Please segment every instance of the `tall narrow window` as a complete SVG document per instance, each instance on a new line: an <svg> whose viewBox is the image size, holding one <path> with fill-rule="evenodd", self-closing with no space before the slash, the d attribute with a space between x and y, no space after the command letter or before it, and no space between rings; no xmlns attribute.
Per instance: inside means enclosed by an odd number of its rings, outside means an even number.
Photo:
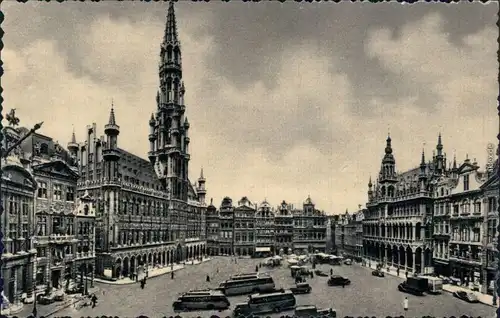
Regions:
<svg viewBox="0 0 500 318"><path fill-rule="evenodd" d="M464 191L468 191L469 189L469 175L465 175L463 178L463 181Z"/></svg>
<svg viewBox="0 0 500 318"><path fill-rule="evenodd" d="M58 184L54 185L53 195L53 199L57 201L60 201L62 198L62 189L61 185L56 185Z"/></svg>

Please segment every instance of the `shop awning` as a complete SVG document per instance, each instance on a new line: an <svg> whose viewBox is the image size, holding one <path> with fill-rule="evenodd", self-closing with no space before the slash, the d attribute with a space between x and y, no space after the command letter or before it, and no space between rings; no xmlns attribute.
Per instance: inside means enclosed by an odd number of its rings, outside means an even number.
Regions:
<svg viewBox="0 0 500 318"><path fill-rule="evenodd" d="M271 250L271 248L269 247L256 247L255 252L270 252Z"/></svg>

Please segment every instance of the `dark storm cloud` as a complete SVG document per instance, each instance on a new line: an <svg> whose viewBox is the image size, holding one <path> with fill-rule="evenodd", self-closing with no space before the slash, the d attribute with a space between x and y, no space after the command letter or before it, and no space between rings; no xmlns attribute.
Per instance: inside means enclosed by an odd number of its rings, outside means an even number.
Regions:
<svg viewBox="0 0 500 318"><path fill-rule="evenodd" d="M342 59L336 70L345 73L353 84L357 101L351 104L353 113L367 115L371 112L364 106L371 97L370 92L375 92L386 99L381 101L390 102L412 94L412 86L381 69L377 61L366 57L363 48L369 30L383 27L391 29L395 38L399 36L400 26L419 19L432 12L438 12L445 20L444 29L453 43L460 45L460 40L464 35L474 33L488 25L494 25L496 8L493 4L488 5L463 3L453 5L420 3L409 6L393 3L380 4L324 3L309 3L299 4L290 1L283 4L275 2L245 3L234 1L227 3L213 2L209 4L181 1L178 5L178 20L202 18L211 20L206 27L200 28L194 37L212 36L214 45L212 53L205 57L212 72L228 79L241 89L261 80L269 88L275 87L281 55L287 46L304 42L317 43L335 59ZM82 66L83 54L92 54L82 48L80 33L93 22L103 16L108 16L113 20L125 19L133 23L140 21L164 21L166 3L122 3L105 1L100 3L45 3L9 4L4 27L8 31L5 37L6 46L21 49L36 39L46 39L55 41L59 50L67 57L67 62L74 74L89 76L98 82L103 80L121 82L119 78L103 78L100 74ZM426 108L436 104L431 93L416 103Z"/></svg>

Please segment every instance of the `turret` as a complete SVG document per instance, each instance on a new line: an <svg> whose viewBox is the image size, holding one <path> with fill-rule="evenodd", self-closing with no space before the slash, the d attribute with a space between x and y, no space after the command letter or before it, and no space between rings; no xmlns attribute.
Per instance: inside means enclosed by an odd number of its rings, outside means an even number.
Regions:
<svg viewBox="0 0 500 318"><path fill-rule="evenodd" d="M368 200L371 201L373 200L373 191L372 187L373 187L371 176L370 175L368 186Z"/></svg>
<svg viewBox="0 0 500 318"><path fill-rule="evenodd" d="M119 127L116 122L113 102L112 104L108 124L104 125L104 130L106 137L106 147L102 151L103 158L104 162L104 178L110 180L118 178L118 161L120 158L120 154L118 151L117 138L120 132Z"/></svg>
<svg viewBox="0 0 500 318"><path fill-rule="evenodd" d="M68 144L67 147L70 154L74 159L75 157L76 159L79 148L78 142L77 144L76 139L74 128L73 130L71 140Z"/></svg>
<svg viewBox="0 0 500 318"><path fill-rule="evenodd" d="M443 153L443 147L442 142L441 133L439 133L438 138L438 142L436 147L437 153L437 154L435 157L436 163L436 167L435 167L437 174L441 175L442 174L444 173L445 169L445 165Z"/></svg>
<svg viewBox="0 0 500 318"><path fill-rule="evenodd" d="M204 177L203 170L203 168L202 168L200 173L200 177L198 179L198 186L197 190L198 198L200 203L205 204L206 190L205 186L206 180Z"/></svg>

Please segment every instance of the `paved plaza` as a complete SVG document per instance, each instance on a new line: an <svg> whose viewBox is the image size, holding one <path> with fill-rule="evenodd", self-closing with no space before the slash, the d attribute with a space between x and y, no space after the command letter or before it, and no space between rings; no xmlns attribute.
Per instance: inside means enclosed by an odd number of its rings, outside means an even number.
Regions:
<svg viewBox="0 0 500 318"><path fill-rule="evenodd" d="M388 275L384 278L373 277L370 270L359 265L331 267L327 265L320 265L316 268L329 272L333 268L335 273L349 278L353 283L348 287L327 287L327 277L316 277L308 280L313 289L311 295L297 295L298 305L314 304L320 307L332 307L336 309L338 317L351 316L375 316L380 317L402 315L409 317L433 316L437 317L465 315L487 317L494 317L494 308L483 304L469 304L454 298L448 292L437 296L429 295L419 297L400 293L396 287L403 279ZM87 307L77 310L73 305L51 316L98 316L102 315L126 317L145 315L150 317L175 316L172 307L172 303L180 293L192 289L215 287L232 274L255 271L255 267L261 259L238 259L236 264L229 258L220 257L199 265L189 266L177 272L173 281L169 274L149 279L144 291L139 284L125 285L114 285L97 283L99 300L97 307L93 309ZM282 267L270 270L262 268L261 272L270 272L279 287L286 288L294 284L287 266ZM182 316L195 317L209 317L213 314L223 317L231 315L234 304L244 301L248 296L229 297L232 309L220 312L216 311L191 312ZM409 300L409 309L406 314L402 309L402 301L406 295ZM47 314L43 305L38 307L39 315ZM206 275L210 275L211 282L206 282ZM282 313L269 315L278 318Z"/></svg>

